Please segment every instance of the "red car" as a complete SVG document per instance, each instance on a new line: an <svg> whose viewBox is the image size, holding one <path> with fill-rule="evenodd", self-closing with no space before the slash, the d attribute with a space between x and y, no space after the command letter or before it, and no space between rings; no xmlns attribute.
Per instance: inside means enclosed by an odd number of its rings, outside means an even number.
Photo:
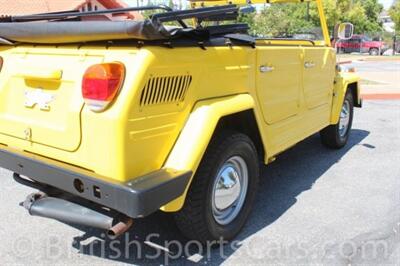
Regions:
<svg viewBox="0 0 400 266"><path fill-rule="evenodd" d="M354 35L351 39L347 40L343 40L339 41L336 45L339 54L340 53L351 53L355 52L362 53L368 53L371 55L382 55L385 51L389 49L388 45L384 42L379 40L374 40L364 35Z"/></svg>

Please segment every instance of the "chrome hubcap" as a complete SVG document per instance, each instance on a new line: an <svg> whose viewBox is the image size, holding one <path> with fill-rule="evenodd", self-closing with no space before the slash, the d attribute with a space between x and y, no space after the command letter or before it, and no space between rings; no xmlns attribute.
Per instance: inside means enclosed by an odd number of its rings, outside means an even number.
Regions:
<svg viewBox="0 0 400 266"><path fill-rule="evenodd" d="M236 218L244 204L247 192L248 184L248 170L247 165L243 158L239 156L234 156L225 162L216 176L213 188L212 199L212 209L214 218L216 222L222 225L228 224Z"/></svg>
<svg viewBox="0 0 400 266"><path fill-rule="evenodd" d="M344 105L343 103L342 109L340 115L339 129L339 133L340 137L344 137L347 133L349 125L350 119L350 104L348 100L345 100Z"/></svg>

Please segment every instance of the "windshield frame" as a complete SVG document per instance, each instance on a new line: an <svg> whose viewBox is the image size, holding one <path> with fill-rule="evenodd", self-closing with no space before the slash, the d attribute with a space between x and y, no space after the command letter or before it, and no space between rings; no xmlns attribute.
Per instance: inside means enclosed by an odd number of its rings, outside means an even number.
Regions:
<svg viewBox="0 0 400 266"><path fill-rule="evenodd" d="M254 4L268 4L291 3L296 3L300 4L306 2L315 2L317 5L318 14L320 19L320 26L322 31L323 37L323 41L315 41L315 45L331 46L331 40L328 28L325 14L323 6L322 0L253 0L249 2L248 0L188 0L191 4L191 8L196 8L210 6L214 6L230 4L241 6L249 5L249 3ZM292 40L295 41L297 40Z"/></svg>

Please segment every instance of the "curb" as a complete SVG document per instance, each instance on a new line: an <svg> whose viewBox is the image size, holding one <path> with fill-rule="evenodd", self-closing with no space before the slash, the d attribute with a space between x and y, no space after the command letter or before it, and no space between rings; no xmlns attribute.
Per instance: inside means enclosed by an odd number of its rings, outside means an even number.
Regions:
<svg viewBox="0 0 400 266"><path fill-rule="evenodd" d="M349 61L342 61L338 62L339 65L346 64L350 64L354 62L351 60L347 60Z"/></svg>
<svg viewBox="0 0 400 266"><path fill-rule="evenodd" d="M361 96L363 100L400 100L400 93L392 93L388 94L362 94Z"/></svg>

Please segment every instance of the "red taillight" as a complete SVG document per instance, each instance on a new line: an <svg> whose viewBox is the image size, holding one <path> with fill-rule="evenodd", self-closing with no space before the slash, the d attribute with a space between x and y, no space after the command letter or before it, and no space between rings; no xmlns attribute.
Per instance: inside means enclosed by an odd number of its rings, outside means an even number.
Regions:
<svg viewBox="0 0 400 266"><path fill-rule="evenodd" d="M115 62L113 63L99 64L89 67L86 71L83 77L82 84L82 94L85 101L91 110L97 112L105 110L113 101L116 97L119 91L123 84L125 76L125 68L123 64Z"/></svg>

